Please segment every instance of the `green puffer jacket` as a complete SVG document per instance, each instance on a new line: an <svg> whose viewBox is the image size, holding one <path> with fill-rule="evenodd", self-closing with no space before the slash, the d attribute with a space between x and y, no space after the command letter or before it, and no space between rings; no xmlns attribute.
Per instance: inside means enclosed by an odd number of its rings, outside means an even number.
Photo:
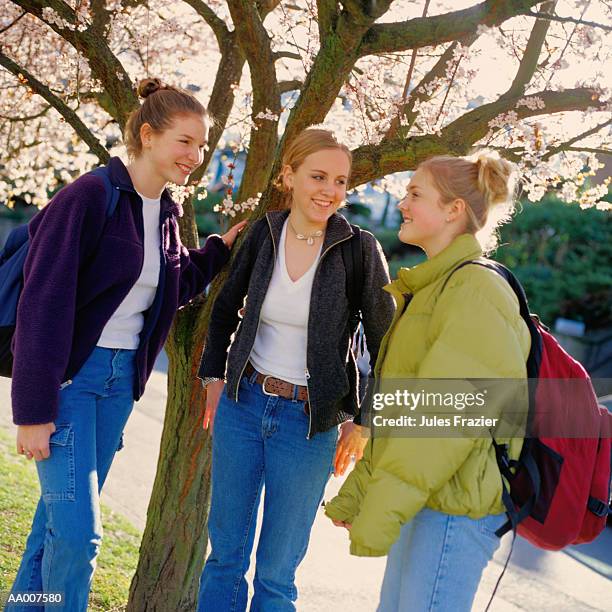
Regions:
<svg viewBox="0 0 612 612"><path fill-rule="evenodd" d="M384 288L393 295L399 307L379 350L376 373L380 380L396 378L502 378L525 379L530 340L529 332L519 313L518 300L504 279L494 272L480 266L468 265L454 273L442 292L443 283L459 263L481 257L482 252L475 236L464 234L457 237L442 253L411 269L400 269L399 278ZM325 505L325 512L330 518L352 524L350 535L352 555L384 556L398 537L402 524L408 522L424 507L451 514L477 518L504 511L501 499L501 479L490 439L459 437L437 438L377 437L374 431L374 438L368 442L364 454L334 499ZM522 439L509 440L511 458L518 458ZM406 294L414 295L404 312Z"/></svg>

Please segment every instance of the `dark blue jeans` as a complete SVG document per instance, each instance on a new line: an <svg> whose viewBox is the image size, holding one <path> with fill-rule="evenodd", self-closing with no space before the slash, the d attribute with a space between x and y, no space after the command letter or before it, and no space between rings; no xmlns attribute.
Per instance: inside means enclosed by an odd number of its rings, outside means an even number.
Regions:
<svg viewBox="0 0 612 612"><path fill-rule="evenodd" d="M121 440L124 427L133 407L134 358L136 351L96 347L71 384L61 391L58 417L55 422L56 430L50 438L50 458L36 463L42 492L24 554L12 589L12 593L40 591L47 593L64 593L64 606L47 609L80 612L87 610L88 597L102 535L102 525L100 515L99 494ZM24 612L42 612L44 607L23 607ZM6 608L12 612L23 608L12 605Z"/></svg>
<svg viewBox="0 0 612 612"><path fill-rule="evenodd" d="M247 603L247 585L245 577L254 540L257 512L262 488L265 484L263 520L256 556L256 570L251 611L277 612L295 610L294 602L297 598L295 571L305 555L312 526L332 469L337 436L337 428L316 435L310 440L306 439L310 418L304 413L304 403L264 394L261 386L244 377L239 386L239 401L235 402L222 395L215 418L213 440L212 475L212 496L208 527L212 549L201 577L198 611L203 612L245 611Z"/></svg>

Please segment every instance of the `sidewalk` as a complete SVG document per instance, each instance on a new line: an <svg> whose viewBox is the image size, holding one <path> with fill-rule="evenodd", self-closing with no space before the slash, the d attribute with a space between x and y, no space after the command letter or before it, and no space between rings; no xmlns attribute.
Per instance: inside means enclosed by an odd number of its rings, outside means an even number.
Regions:
<svg viewBox="0 0 612 612"><path fill-rule="evenodd" d="M608 529L594 544L574 548L566 553L549 553L535 549L523 540L517 539L510 564L491 608L492 612L538 611L573 612L610 610L612 599L612 529ZM348 539L345 531L336 528L321 514L314 524L308 555L298 571L297 582L299 593L298 608L299 612L372 612L376 609L378 592L384 570L385 559L368 559L352 557L348 554ZM166 398L166 375L155 370L144 396L136 405L125 432L125 448L117 455L102 496L103 503L125 516L140 529L144 527L149 496L155 473ZM473 610L480 611L484 609L507 556L510 539L506 537L493 561L486 570ZM0 428L13 429L10 413L10 381L0 377ZM342 479L331 479L324 498L332 498L342 483ZM253 557L249 577L253 576Z"/></svg>

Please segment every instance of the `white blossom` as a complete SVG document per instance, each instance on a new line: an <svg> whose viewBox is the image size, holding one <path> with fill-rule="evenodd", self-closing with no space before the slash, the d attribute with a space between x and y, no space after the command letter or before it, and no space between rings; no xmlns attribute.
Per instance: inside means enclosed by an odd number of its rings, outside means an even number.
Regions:
<svg viewBox="0 0 612 612"><path fill-rule="evenodd" d="M545 109L545 103L541 98L536 96L528 97L519 99L515 106L517 108L524 106L531 110Z"/></svg>

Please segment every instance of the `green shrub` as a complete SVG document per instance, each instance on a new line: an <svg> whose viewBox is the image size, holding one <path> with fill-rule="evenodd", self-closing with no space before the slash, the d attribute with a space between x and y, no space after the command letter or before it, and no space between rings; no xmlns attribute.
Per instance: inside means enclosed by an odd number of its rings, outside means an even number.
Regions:
<svg viewBox="0 0 612 612"><path fill-rule="evenodd" d="M576 204L568 204L550 197L538 204L526 204L512 222L502 228L500 244L494 258L512 269L525 287L532 311L539 313L545 323L552 324L557 317L564 317L584 322L589 330L612 325L612 217L609 212L601 211L594 208L583 210Z"/></svg>

